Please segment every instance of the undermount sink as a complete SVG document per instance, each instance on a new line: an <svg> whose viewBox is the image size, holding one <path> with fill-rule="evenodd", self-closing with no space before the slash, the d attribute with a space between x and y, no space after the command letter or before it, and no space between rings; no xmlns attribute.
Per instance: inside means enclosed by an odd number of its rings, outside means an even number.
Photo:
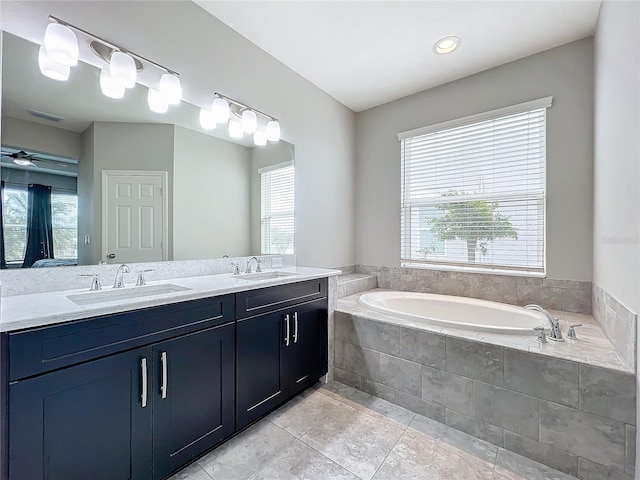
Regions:
<svg viewBox="0 0 640 480"><path fill-rule="evenodd" d="M143 297L159 295L184 291L192 289L174 284L161 284L159 285L152 285L115 289L77 294L67 296L67 298L79 306L83 306L108 302L128 300Z"/></svg>
<svg viewBox="0 0 640 480"><path fill-rule="evenodd" d="M266 272L244 273L245 274L235 275L235 279L236 278L243 280L251 281L255 281L279 278L283 278L298 275L292 272L280 271L268 271Z"/></svg>

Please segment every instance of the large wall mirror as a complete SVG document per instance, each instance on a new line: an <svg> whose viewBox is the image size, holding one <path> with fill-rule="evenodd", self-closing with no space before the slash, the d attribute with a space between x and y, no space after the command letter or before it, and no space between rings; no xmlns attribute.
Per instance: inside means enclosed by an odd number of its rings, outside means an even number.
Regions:
<svg viewBox="0 0 640 480"><path fill-rule="evenodd" d="M3 191L4 258L7 268L32 267L169 260L183 260L268 254L293 254L293 145L282 141L255 148L247 139L231 142L223 124L213 131L204 131L199 124L199 107L183 102L165 114L151 113L147 104L147 88L138 84L119 101L102 96L99 84L99 69L84 62L74 67L68 81L56 81L41 75L38 66L39 45L3 31L2 52L2 151L1 172ZM53 234L53 258L25 259L29 203L38 203L35 184L50 188Z"/></svg>

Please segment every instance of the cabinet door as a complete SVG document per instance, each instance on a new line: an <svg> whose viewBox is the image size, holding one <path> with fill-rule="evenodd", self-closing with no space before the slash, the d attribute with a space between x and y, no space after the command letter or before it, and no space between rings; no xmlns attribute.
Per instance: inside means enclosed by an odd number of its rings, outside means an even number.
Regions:
<svg viewBox="0 0 640 480"><path fill-rule="evenodd" d="M153 351L155 379L154 398L153 437L154 479L159 479L180 467L233 433L234 429L234 332L234 324L229 324L174 339L154 346Z"/></svg>
<svg viewBox="0 0 640 480"><path fill-rule="evenodd" d="M294 395L305 389L314 383L322 376L327 373L327 301L324 299L294 307L291 312L291 341L289 346L283 349L283 362L285 369L286 382L288 387L288 396Z"/></svg>
<svg viewBox="0 0 640 480"><path fill-rule="evenodd" d="M237 345L236 356L237 360L236 407L236 429L241 429L285 400L284 385L281 364L281 348L284 344L285 332L284 320L286 312L281 311L262 315L237 322Z"/></svg>
<svg viewBox="0 0 640 480"><path fill-rule="evenodd" d="M146 380L150 383L151 348L142 348L14 383L9 386L9 480L120 480L148 478L151 459L151 398L147 394L147 405L142 405L143 370L147 370ZM152 392L147 382L148 393Z"/></svg>

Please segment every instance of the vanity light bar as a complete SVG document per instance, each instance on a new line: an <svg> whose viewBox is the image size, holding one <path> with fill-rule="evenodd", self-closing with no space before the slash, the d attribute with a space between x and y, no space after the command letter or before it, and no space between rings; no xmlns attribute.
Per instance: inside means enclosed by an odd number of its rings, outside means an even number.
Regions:
<svg viewBox="0 0 640 480"><path fill-rule="evenodd" d="M119 51L127 54L137 60L150 64L159 69L176 76L179 76L179 73L147 58L125 49L102 38L83 29L61 19L52 15L48 17L49 22L54 22L63 25L84 35L108 47L114 51ZM104 60L108 62L108 59L99 54L98 55Z"/></svg>
<svg viewBox="0 0 640 480"><path fill-rule="evenodd" d="M278 121L277 118L263 112L252 107L246 105L229 97L217 92L213 93L217 97L225 99L228 102L237 106L242 110L249 110L261 115L264 117L273 121Z"/></svg>

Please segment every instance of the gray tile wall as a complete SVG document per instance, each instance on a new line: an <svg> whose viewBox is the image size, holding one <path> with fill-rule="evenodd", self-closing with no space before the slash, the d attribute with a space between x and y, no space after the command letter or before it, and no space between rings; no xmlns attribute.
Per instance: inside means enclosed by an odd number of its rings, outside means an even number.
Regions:
<svg viewBox="0 0 640 480"><path fill-rule="evenodd" d="M335 379L497 445L585 480L608 478L631 480L634 474L635 452L635 376L594 366L467 340L445 335L388 324L340 312L335 312Z"/></svg>
<svg viewBox="0 0 640 480"><path fill-rule="evenodd" d="M592 314L592 282L542 278L431 270L414 268L356 265L357 273L373 274L378 277L378 286L382 288L406 291L443 294L477 298L522 306L529 303L536 303L547 309L589 314Z"/></svg>
<svg viewBox="0 0 640 480"><path fill-rule="evenodd" d="M340 298L361 292L377 288L377 277L373 275L350 273L344 273L338 277L338 298Z"/></svg>
<svg viewBox="0 0 640 480"><path fill-rule="evenodd" d="M635 367L636 363L636 332L637 316L608 293L594 283L593 288L593 315L596 320L601 326L616 349L623 361L630 366Z"/></svg>

